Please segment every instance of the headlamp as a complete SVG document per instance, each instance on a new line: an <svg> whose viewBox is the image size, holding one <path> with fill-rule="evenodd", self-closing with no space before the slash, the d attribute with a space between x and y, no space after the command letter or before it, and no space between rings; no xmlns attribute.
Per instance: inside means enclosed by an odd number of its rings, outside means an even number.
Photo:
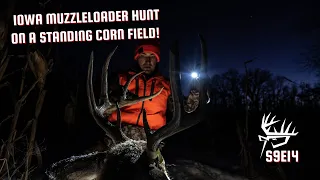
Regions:
<svg viewBox="0 0 320 180"><path fill-rule="evenodd" d="M199 74L197 72L193 72L192 71L191 76L193 79L198 79L199 78Z"/></svg>

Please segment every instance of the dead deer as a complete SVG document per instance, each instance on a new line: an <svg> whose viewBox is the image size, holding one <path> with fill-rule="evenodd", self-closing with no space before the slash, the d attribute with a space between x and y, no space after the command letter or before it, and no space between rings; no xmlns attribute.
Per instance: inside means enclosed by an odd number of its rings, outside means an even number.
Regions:
<svg viewBox="0 0 320 180"><path fill-rule="evenodd" d="M151 133L146 116L146 111L143 112L143 119L145 132L147 137L147 141L130 139L121 131L121 108L135 103L153 98L161 93L161 90L152 96L139 97L132 99L126 98L126 93L128 85L134 78L133 76L124 87L124 90L119 102L113 103L109 101L107 76L108 74L108 67L110 60L117 48L115 48L108 57L103 67L102 82L102 94L103 96L102 105L97 106L94 95L92 82L94 53L91 53L87 79L87 92L90 112L98 125L103 129L108 137L116 144L106 152L101 153L97 152L82 156L75 156L61 161L52 165L46 174L52 179L73 179L82 180L86 179L111 180L121 179L140 180L168 180L172 177L175 179L240 179L238 178L224 178L221 172L201 164L189 164L166 167L162 156L159 149L160 143L165 139L179 132L197 124L205 114L207 103L206 92L204 88L204 81L200 81L200 94L206 94L200 96L200 103L198 109L193 113L183 113L181 109L180 87L179 66L173 51L170 52L170 80L173 102L173 113L172 120L162 127L153 133ZM115 126L106 120L108 115L117 110L118 120ZM205 74L206 59L204 42L201 38L203 53L202 69Z"/></svg>

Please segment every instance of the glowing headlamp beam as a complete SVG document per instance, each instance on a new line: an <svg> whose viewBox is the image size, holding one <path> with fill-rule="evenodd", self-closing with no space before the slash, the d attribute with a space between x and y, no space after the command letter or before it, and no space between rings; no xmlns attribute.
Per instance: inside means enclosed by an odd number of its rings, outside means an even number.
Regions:
<svg viewBox="0 0 320 180"><path fill-rule="evenodd" d="M195 79L199 78L199 74L196 72L192 72L191 75L191 77Z"/></svg>

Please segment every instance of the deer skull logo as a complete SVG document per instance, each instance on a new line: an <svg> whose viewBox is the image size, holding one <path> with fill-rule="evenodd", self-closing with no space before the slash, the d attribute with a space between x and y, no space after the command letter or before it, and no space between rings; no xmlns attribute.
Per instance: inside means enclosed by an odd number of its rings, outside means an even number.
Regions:
<svg viewBox="0 0 320 180"><path fill-rule="evenodd" d="M286 119L283 121L280 132L279 130L278 132L275 127L271 125L273 125L281 120L273 120L277 117L275 116L273 117L269 123L268 120L270 116L271 113L267 116L264 115L262 119L261 127L266 136L264 136L258 135L259 139L259 141L264 141L264 142L260 157L261 159L262 154L263 154L266 143L270 140L275 140L284 138L284 142L279 143L275 144L272 142L271 141L272 146L274 149L282 146L288 143L290 137L292 136L296 136L298 133L299 132L295 132L295 126L292 131L293 132L289 132L292 122L285 128L285 125ZM271 127L273 127L273 131L270 131Z"/></svg>

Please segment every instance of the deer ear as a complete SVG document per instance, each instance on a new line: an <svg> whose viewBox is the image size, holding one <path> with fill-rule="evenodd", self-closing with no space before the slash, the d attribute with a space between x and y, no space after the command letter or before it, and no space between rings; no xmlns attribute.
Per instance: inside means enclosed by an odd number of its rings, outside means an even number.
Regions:
<svg viewBox="0 0 320 180"><path fill-rule="evenodd" d="M258 135L259 139L259 141L266 141L267 139L268 138Z"/></svg>

